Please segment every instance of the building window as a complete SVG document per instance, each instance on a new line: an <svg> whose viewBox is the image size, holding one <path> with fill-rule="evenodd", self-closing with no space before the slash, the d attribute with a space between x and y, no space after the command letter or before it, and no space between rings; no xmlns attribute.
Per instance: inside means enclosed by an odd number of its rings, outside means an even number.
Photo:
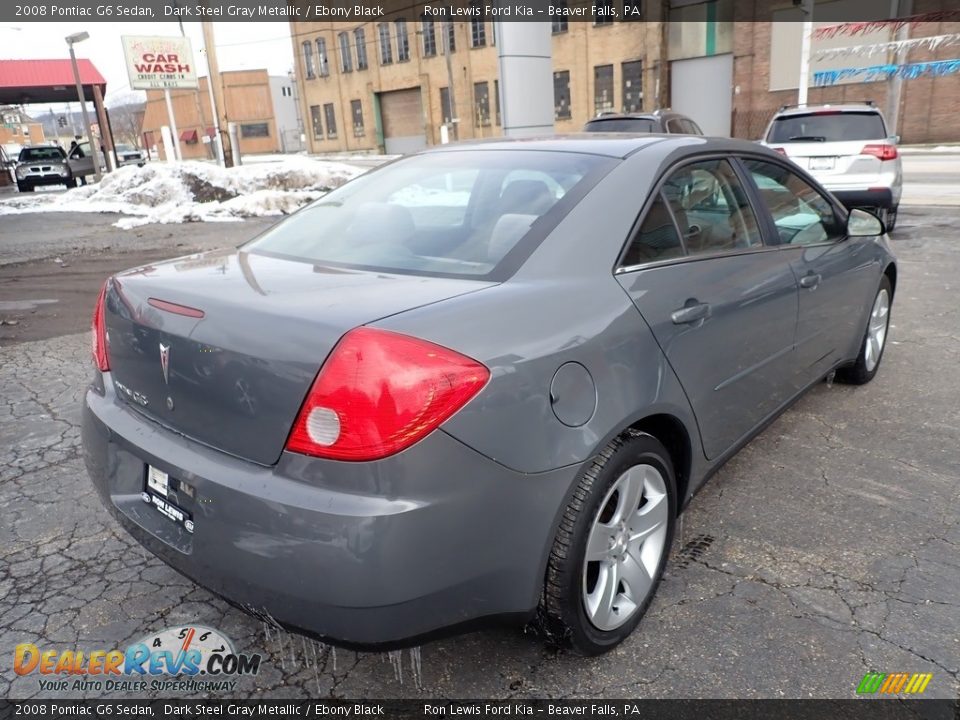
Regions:
<svg viewBox="0 0 960 720"><path fill-rule="evenodd" d="M479 126L491 126L490 110L489 82L476 82L474 86L475 116L475 123Z"/></svg>
<svg viewBox="0 0 960 720"><path fill-rule="evenodd" d="M642 20L642 0L624 0L624 19L627 21L637 21Z"/></svg>
<svg viewBox="0 0 960 720"><path fill-rule="evenodd" d="M325 77L329 76L329 66L325 38L317 38L316 42L317 56L318 72L320 77Z"/></svg>
<svg viewBox="0 0 960 720"><path fill-rule="evenodd" d="M552 33L554 34L563 33L568 31L568 22L566 17L562 15L559 15L552 20ZM562 12L567 10L568 6L567 0L553 0L551 4L554 9Z"/></svg>
<svg viewBox="0 0 960 720"><path fill-rule="evenodd" d="M410 57L409 42L406 19L399 19L395 21L397 40L397 52L398 62L402 62L409 61Z"/></svg>
<svg viewBox="0 0 960 720"><path fill-rule="evenodd" d="M473 19L471 22L471 47L482 47L486 46L486 29L484 20L480 19ZM472 2L470 7L479 12L481 6L476 2Z"/></svg>
<svg viewBox="0 0 960 720"><path fill-rule="evenodd" d="M357 60L357 69L362 70L367 69L368 65L366 44L365 37L365 32L363 28L357 28L354 32Z"/></svg>
<svg viewBox="0 0 960 720"><path fill-rule="evenodd" d="M314 105L310 107L310 112L313 135L314 139L322 140L324 136L321 109L320 105Z"/></svg>
<svg viewBox="0 0 960 720"><path fill-rule="evenodd" d="M331 103L327 103L323 106L327 130L327 138L332 139L337 137L337 130L334 105Z"/></svg>
<svg viewBox="0 0 960 720"><path fill-rule="evenodd" d="M594 26L613 24L613 0L593 0L593 12Z"/></svg>
<svg viewBox="0 0 960 720"><path fill-rule="evenodd" d="M494 80L494 91L495 113L495 124L499 127L501 124L501 110L499 92L499 85L498 80Z"/></svg>
<svg viewBox="0 0 960 720"><path fill-rule="evenodd" d="M555 117L558 120L571 118L570 71L560 71L553 74Z"/></svg>
<svg viewBox="0 0 960 720"><path fill-rule="evenodd" d="M269 123L264 122L262 123L241 123L240 128L242 138L257 138L268 137L270 136L269 127Z"/></svg>
<svg viewBox="0 0 960 720"><path fill-rule="evenodd" d="M455 24L451 21L444 21L444 29L446 33L446 48L451 53L456 52Z"/></svg>
<svg viewBox="0 0 960 720"><path fill-rule="evenodd" d="M596 66L594 70L594 78L595 114L599 115L600 113L613 110L614 104L613 65L605 65L601 66Z"/></svg>
<svg viewBox="0 0 960 720"><path fill-rule="evenodd" d="M341 72L352 72L352 58L350 46L349 36L347 32L342 32L338 34L340 57Z"/></svg>
<svg viewBox="0 0 960 720"><path fill-rule="evenodd" d="M313 56L313 48L310 41L304 41L302 44L304 61L305 75L307 79L311 79L315 78L315 74Z"/></svg>
<svg viewBox="0 0 960 720"><path fill-rule="evenodd" d="M627 113L638 112L642 110L642 101L643 97L642 88L642 61L622 62L622 92L623 112Z"/></svg>
<svg viewBox="0 0 960 720"><path fill-rule="evenodd" d="M380 61L382 65L390 64L393 62L392 51L392 47L389 23L380 23L378 27L379 37Z"/></svg>
<svg viewBox="0 0 960 720"><path fill-rule="evenodd" d="M436 56L437 52L435 28L433 20L421 19L421 30L423 45L423 57L429 57Z"/></svg>
<svg viewBox="0 0 960 720"><path fill-rule="evenodd" d="M453 118L451 107L450 96L450 92L448 87L444 87L440 89L441 112L443 124L447 124L451 122Z"/></svg>
<svg viewBox="0 0 960 720"><path fill-rule="evenodd" d="M354 137L363 137L365 133L364 126L364 122L361 101L359 100L351 100L351 110L353 125L353 131Z"/></svg>

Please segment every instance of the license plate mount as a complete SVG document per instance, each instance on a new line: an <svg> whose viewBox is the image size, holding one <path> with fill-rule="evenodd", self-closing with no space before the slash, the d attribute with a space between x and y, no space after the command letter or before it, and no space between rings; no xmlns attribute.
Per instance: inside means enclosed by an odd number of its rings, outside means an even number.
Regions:
<svg viewBox="0 0 960 720"><path fill-rule="evenodd" d="M170 479L168 474L150 465L147 465L146 480L146 488L141 494L142 500L168 519L180 526L190 533L194 532L194 524L190 513L177 505L169 499Z"/></svg>
<svg viewBox="0 0 960 720"><path fill-rule="evenodd" d="M812 171L817 170L833 170L835 167L837 157L811 157L809 169Z"/></svg>

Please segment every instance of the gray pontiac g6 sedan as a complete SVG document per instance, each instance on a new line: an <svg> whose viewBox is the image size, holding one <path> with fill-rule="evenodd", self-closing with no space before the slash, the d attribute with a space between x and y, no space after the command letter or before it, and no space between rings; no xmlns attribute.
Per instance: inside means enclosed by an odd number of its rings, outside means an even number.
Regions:
<svg viewBox="0 0 960 720"><path fill-rule="evenodd" d="M139 542L174 568L254 615L334 644L360 648L399 647L492 620L535 621L545 635L591 655L611 650L636 628L662 576L678 514L710 475L798 397L829 374L858 385L872 380L881 362L897 280L897 267L877 217L845 208L789 159L753 143L697 136L586 136L450 145L401 159L347 183L242 246L119 273L104 284L93 317L94 376L84 400L83 438L87 468L106 507Z"/></svg>

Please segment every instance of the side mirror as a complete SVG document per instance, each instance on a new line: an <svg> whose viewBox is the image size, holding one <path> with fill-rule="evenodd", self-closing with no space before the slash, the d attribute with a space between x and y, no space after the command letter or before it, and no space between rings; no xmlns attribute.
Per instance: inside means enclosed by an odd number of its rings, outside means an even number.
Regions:
<svg viewBox="0 0 960 720"><path fill-rule="evenodd" d="M899 145L901 140L901 136L899 135L892 135L887 138L896 144Z"/></svg>
<svg viewBox="0 0 960 720"><path fill-rule="evenodd" d="M850 237L874 237L884 235L884 227L882 222L874 215L869 212L859 209L852 209L849 214L847 226L847 235Z"/></svg>

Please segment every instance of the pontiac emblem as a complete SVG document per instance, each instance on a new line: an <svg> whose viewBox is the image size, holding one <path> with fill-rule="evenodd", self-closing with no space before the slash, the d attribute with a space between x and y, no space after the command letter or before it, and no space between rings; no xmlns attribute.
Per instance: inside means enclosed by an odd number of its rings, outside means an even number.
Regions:
<svg viewBox="0 0 960 720"><path fill-rule="evenodd" d="M169 385L169 356L170 346L160 343L159 346L161 367L165 384Z"/></svg>

